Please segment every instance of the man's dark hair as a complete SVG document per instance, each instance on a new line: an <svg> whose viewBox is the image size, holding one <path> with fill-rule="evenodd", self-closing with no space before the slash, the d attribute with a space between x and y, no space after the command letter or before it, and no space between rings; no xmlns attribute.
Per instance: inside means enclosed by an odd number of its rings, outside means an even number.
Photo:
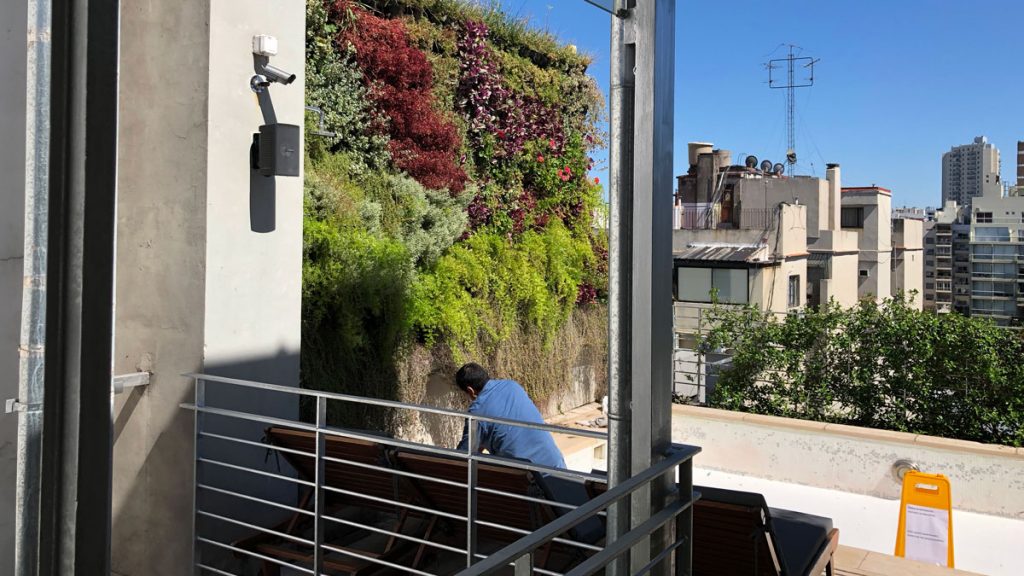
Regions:
<svg viewBox="0 0 1024 576"><path fill-rule="evenodd" d="M471 387L478 394L483 390L485 385L490 378L486 370L478 364L474 363L467 363L460 368L456 374L455 380L458 387L465 391Z"/></svg>

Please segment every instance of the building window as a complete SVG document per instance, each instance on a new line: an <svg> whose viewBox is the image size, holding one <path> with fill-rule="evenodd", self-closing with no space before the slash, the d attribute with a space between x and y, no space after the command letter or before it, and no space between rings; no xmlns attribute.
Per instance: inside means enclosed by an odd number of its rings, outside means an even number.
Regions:
<svg viewBox="0 0 1024 576"><path fill-rule="evenodd" d="M788 282L788 308L796 308L800 306L800 275L790 275Z"/></svg>
<svg viewBox="0 0 1024 576"><path fill-rule="evenodd" d="M869 277L869 270L865 269L860 269L859 271L859 275L861 278L865 278Z"/></svg>
<svg viewBox="0 0 1024 576"><path fill-rule="evenodd" d="M748 289L748 269L680 267L677 270L677 300L682 301L708 303L712 301L712 293L714 291L718 302L730 304L747 304L749 300Z"/></svg>
<svg viewBox="0 0 1024 576"><path fill-rule="evenodd" d="M864 207L845 207L841 209L841 227L846 228L863 228L864 222Z"/></svg>
<svg viewBox="0 0 1024 576"><path fill-rule="evenodd" d="M976 223L992 223L992 212L977 212L976 217Z"/></svg>

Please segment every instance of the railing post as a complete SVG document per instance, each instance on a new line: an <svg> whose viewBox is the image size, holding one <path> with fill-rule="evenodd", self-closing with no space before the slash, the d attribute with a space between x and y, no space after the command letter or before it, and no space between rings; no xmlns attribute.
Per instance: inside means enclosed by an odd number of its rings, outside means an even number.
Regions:
<svg viewBox="0 0 1024 576"><path fill-rule="evenodd" d="M325 430L327 423L327 399L319 394L316 398L316 452L315 465L316 463L314 494L314 543L313 568L315 576L320 576L323 568L323 555L324 523L323 519L325 496L323 488L325 472Z"/></svg>
<svg viewBox="0 0 1024 576"><path fill-rule="evenodd" d="M477 536L475 527L477 507L477 495L476 491L477 477L477 461L475 457L477 450L477 424L472 416L467 416L468 439L467 444L467 508L466 512L467 520L467 557L466 564L468 568L476 561L477 541Z"/></svg>
<svg viewBox="0 0 1024 576"><path fill-rule="evenodd" d="M675 529L675 538L686 542L676 549L675 555L675 568L674 572L676 576L690 576L692 572L692 548L693 542L692 538L693 530L693 504L692 504L676 518ZM678 468L678 478L677 487L680 500L686 499L693 500L692 463L692 458L681 463Z"/></svg>
<svg viewBox="0 0 1024 576"><path fill-rule="evenodd" d="M192 570L195 576L199 576L201 572L199 565L201 561L201 547L198 539L199 531L199 490L198 486L200 479L199 469L200 463L200 442L204 415L201 410L205 405L205 381L196 377L194 391L194 404L196 408L194 420L193 469L193 476L192 541L193 547Z"/></svg>
<svg viewBox="0 0 1024 576"><path fill-rule="evenodd" d="M532 553L528 553L516 559L514 569L514 576L531 576L533 572L533 557Z"/></svg>

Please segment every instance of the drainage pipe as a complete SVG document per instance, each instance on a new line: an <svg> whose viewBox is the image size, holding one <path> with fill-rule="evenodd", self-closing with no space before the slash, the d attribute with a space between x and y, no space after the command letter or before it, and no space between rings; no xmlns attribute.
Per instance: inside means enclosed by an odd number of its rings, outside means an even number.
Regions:
<svg viewBox="0 0 1024 576"><path fill-rule="evenodd" d="M611 489L630 478L631 462L631 402L632 296L630 272L632 268L632 232L634 93L634 45L627 43L626 34L630 26L627 12L632 0L615 0L611 28L610 120L609 183L609 338L608 481ZM613 543L630 529L630 499L622 499L609 507L606 542ZM626 576L628 572L628 557L624 554L613 561L607 572L612 576Z"/></svg>
<svg viewBox="0 0 1024 576"><path fill-rule="evenodd" d="M46 310L46 284L50 145L52 0L28 0L27 39L24 263L20 343L19 396L14 405L18 414L15 540L15 575L26 576L35 574L39 560L37 543L39 533L42 436L42 408L44 389L44 365Z"/></svg>

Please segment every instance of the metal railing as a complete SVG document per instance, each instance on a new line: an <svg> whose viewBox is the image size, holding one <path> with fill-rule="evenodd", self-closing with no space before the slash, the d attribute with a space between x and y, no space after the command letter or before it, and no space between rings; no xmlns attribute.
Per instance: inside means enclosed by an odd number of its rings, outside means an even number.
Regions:
<svg viewBox="0 0 1024 576"><path fill-rule="evenodd" d="M322 575L328 555L339 555L401 573L431 576L442 574L484 574L494 567L515 566L515 574L562 575L548 568L534 565L533 551L552 544L575 550L582 560L566 574L592 574L639 542L665 527L671 535L666 551L649 564L643 573L666 561L681 568L673 573L689 574L692 494L692 458L700 448L677 445L657 464L580 506L552 500L538 493L522 494L478 485L480 465L505 467L568 480L606 482L604 474L555 468L474 451L480 423L502 424L606 441L607 433L476 415L460 411L202 374L189 374L195 381L194 402L181 406L195 412L193 562L196 573L235 574L236 564L246 559L309 574ZM470 442L462 450L332 426L327 421L328 405L333 402L413 413L465 423ZM599 545L573 539L568 531L586 521L604 515L602 510L678 470L677 491L651 519L612 542ZM405 479L442 484L465 491L465 513L456 513L419 501L403 501L397 494L393 499L340 489L326 481L327 466L353 466L393 476L396 482ZM466 541L461 545L425 534L405 533L400 527L389 530L358 518L342 518L325 507L327 497L343 496L376 503L423 519L430 517L465 525ZM334 438L373 442L394 451L431 455L465 462L465 481L424 475L383 463L378 466L327 454L327 440ZM414 566L335 544L325 536L330 529L341 526L430 549L437 557L434 567ZM564 514L533 531L479 517L477 499L480 494L522 501L523 506L540 505ZM309 552L304 559L275 556L240 545L222 534L233 529L289 542ZM261 427L279 427L307 433L315 443L315 453L267 443L252 435ZM294 416L272 416L252 407L283 406L259 397L284 395L296 412L301 399L314 407L314 422L303 421ZM268 470L267 458L271 455L297 455L314 462L314 478L302 478L298 471ZM518 540L496 552L485 554L478 538L479 529L498 531ZM293 515L292 527L299 517L312 522L312 532L304 534L281 529L281 520L251 520L258 510L264 517ZM286 486L275 497L244 488L244 479ZM267 452L262 462L237 454L246 449ZM308 505L297 503L298 489L309 490ZM218 530L203 530L213 522Z"/></svg>

